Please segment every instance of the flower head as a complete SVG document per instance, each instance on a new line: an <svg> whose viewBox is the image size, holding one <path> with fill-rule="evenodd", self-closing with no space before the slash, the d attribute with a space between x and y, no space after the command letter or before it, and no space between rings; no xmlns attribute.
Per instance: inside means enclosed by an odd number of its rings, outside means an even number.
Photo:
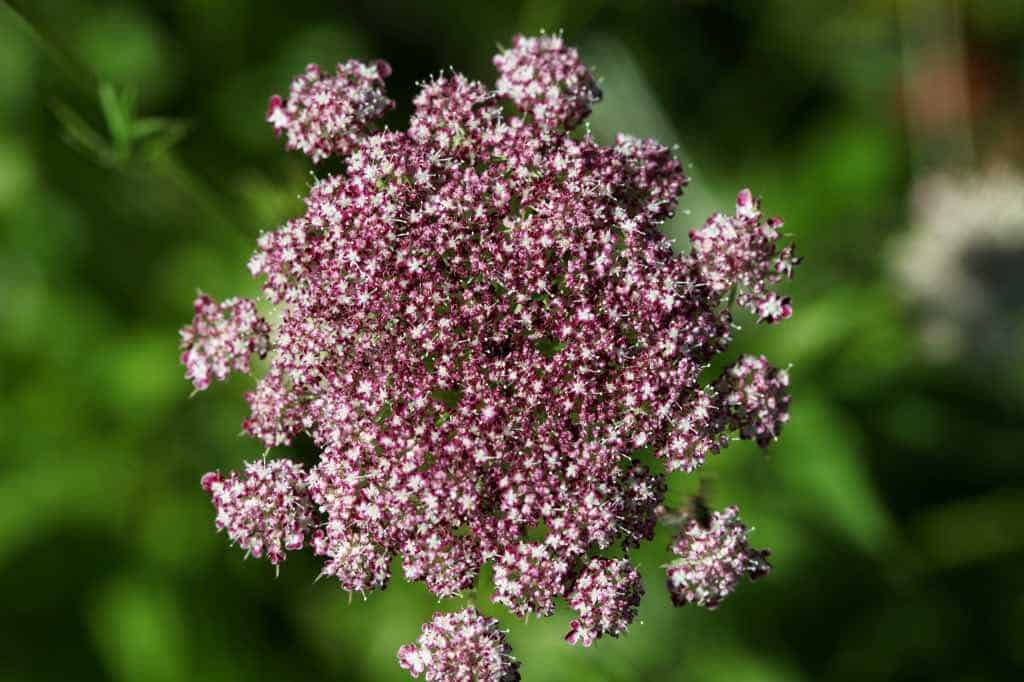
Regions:
<svg viewBox="0 0 1024 682"><path fill-rule="evenodd" d="M403 646L398 651L399 664L416 679L422 674L427 681L462 682L515 682L520 679L518 662L513 657L504 632L500 630L496 619L486 617L472 607L453 613L436 612L431 621L423 625L421 634L416 643Z"/></svg>
<svg viewBox="0 0 1024 682"><path fill-rule="evenodd" d="M769 551L752 549L747 542L748 528L740 521L737 507L731 506L720 512L713 512L706 525L697 519L690 519L669 548L678 558L667 566L668 588L673 602L677 607L690 603L714 610L737 586L743 577L755 580L767 575L771 567L767 560Z"/></svg>
<svg viewBox="0 0 1024 682"><path fill-rule="evenodd" d="M594 557L586 565L567 598L570 606L579 615L570 622L570 630L565 639L571 644L581 643L586 647L605 634L616 637L625 631L635 618L644 590L640 575L628 560Z"/></svg>
<svg viewBox="0 0 1024 682"><path fill-rule="evenodd" d="M653 539L657 520L657 512L663 502L667 487L664 475L651 473L647 466L637 463L628 472L622 482L623 490L621 518L621 526L623 533L623 544L626 549L639 547L642 541Z"/></svg>
<svg viewBox="0 0 1024 682"><path fill-rule="evenodd" d="M247 555L260 558L265 555L274 566L284 560L287 552L301 549L313 522L312 505L306 490L304 472L301 466L287 459L265 461L247 463L244 477L232 471L226 479L218 472L207 473L202 479L202 486L211 496L216 512L216 527L226 531L230 540L245 550Z"/></svg>
<svg viewBox="0 0 1024 682"><path fill-rule="evenodd" d="M641 139L620 133L616 139L615 151L623 159L626 169L627 181L623 188L622 200L633 204L633 210L646 212L649 219L655 221L664 220L672 217L679 197L690 181L683 172L682 165L669 148L652 139Z"/></svg>
<svg viewBox="0 0 1024 682"><path fill-rule="evenodd" d="M304 74L293 80L287 102L275 94L270 100L266 119L279 134L285 132L288 148L300 150L316 162L336 153L346 154L353 150L358 142L370 133L370 125L395 105L385 96L383 80L391 74L391 66L382 61L366 64L353 59L343 64L339 63L333 76L323 73L316 64L310 64Z"/></svg>
<svg viewBox="0 0 1024 682"><path fill-rule="evenodd" d="M543 126L572 129L591 113L592 104L600 99L601 93L588 69L581 63L577 50L566 46L560 35L542 35L536 38L517 35L513 39L511 48L495 56L494 63L498 70L497 93L511 100L522 111L531 115Z"/></svg>
<svg viewBox="0 0 1024 682"><path fill-rule="evenodd" d="M707 282L715 292L722 294L735 287L737 291L736 302L757 316L759 321L773 323L791 316L792 308L789 297L781 297L768 287L792 275L793 268L800 263L790 244L777 253L776 243L783 224L779 218L763 219L759 202L747 188L737 195L735 216L716 214L710 217L702 229L691 232L690 237L698 266Z"/></svg>
<svg viewBox="0 0 1024 682"><path fill-rule="evenodd" d="M257 315L255 303L249 299L231 298L219 303L201 292L194 302L195 314L191 323L180 330L182 354L181 361L186 367L186 379L191 380L196 390L205 390L213 378L224 381L232 370L246 374L250 372L249 356L254 352L264 358L268 352L270 327L264 319Z"/></svg>
<svg viewBox="0 0 1024 682"><path fill-rule="evenodd" d="M767 444L785 421L785 375L746 358L716 381L706 382L705 369L731 344L732 298L768 322L788 317L790 302L767 288L790 274L797 261L787 249L776 251L778 220L764 221L749 191L740 192L735 217L715 216L691 237L692 251L678 250L660 230L689 182L672 150L652 140L623 136L604 147L587 132L573 133L598 97L594 78L560 36L516 37L510 49L494 57L499 76L494 88L453 72L422 83L407 130L374 130L370 125L392 105L383 92L386 65L347 62L331 77L312 67L293 83L287 103L272 99L268 119L314 161L334 155L344 170L316 179L301 215L260 236L247 266L275 311L274 343L266 372L246 398L251 410L243 429L267 447L288 445L298 434L308 434L319 456L307 471L273 464L295 495L281 498L238 478L208 480L225 527L252 552L308 542L324 563L321 572L346 590L365 594L386 587L395 567L442 599L473 589L487 563L493 570L492 600L518 617L550 615L566 599L579 612L567 639L585 644L626 630L644 588L629 561L601 556L619 546L628 553L651 537L666 490L665 472L692 472L727 444L732 431ZM429 679L515 679L517 668L494 621L472 610L435 616L416 645L399 653L402 666ZM189 378L207 377L200 360L238 367L269 338L267 327L233 302L226 315L213 302L202 305L204 328L189 332ZM680 540L682 583L707 591L694 572L704 550Z"/></svg>
<svg viewBox="0 0 1024 682"><path fill-rule="evenodd" d="M722 405L731 426L738 430L741 438L755 440L762 448L778 437L783 425L789 420L788 408L790 400L787 390L789 382L788 371L772 367L764 356L745 355L741 357L723 373L716 386Z"/></svg>

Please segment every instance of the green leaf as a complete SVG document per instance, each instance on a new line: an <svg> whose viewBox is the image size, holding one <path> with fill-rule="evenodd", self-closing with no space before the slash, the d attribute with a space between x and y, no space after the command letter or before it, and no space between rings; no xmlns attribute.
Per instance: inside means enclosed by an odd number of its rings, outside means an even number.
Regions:
<svg viewBox="0 0 1024 682"><path fill-rule="evenodd" d="M791 425L783 431L774 464L781 478L780 489L786 505L796 509L803 518L820 522L847 536L866 551L876 551L885 546L891 522L869 475L863 451L864 436L842 413L831 406L826 396L806 390L795 395L791 409Z"/></svg>
<svg viewBox="0 0 1024 682"><path fill-rule="evenodd" d="M82 151L92 155L102 163L106 164L111 156L111 151L108 141L98 132L81 116L67 105L58 101L51 103L51 108L62 127L67 142Z"/></svg>
<svg viewBox="0 0 1024 682"><path fill-rule="evenodd" d="M131 141L131 121L133 117L133 98L123 93L119 94L112 84L105 82L100 84L98 91L99 101L116 153L121 160L125 160L130 152Z"/></svg>
<svg viewBox="0 0 1024 682"><path fill-rule="evenodd" d="M188 649L184 615L179 611L177 597L169 593L166 586L148 583L127 576L108 586L100 596L92 618L92 632L112 677L119 680L142 680L175 682L188 679L187 654Z"/></svg>

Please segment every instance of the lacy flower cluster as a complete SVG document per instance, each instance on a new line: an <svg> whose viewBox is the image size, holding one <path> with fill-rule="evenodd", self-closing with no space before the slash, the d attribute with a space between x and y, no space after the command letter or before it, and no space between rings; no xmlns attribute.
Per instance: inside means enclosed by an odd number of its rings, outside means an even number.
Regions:
<svg viewBox="0 0 1024 682"><path fill-rule="evenodd" d="M739 520L737 507L731 506L721 512L713 512L710 519L703 521L691 519L669 548L677 558L667 567L669 592L673 603L678 606L691 603L713 610L732 592L743 577L755 580L767 574L771 568L767 560L770 551L752 549L747 542L748 530Z"/></svg>
<svg viewBox="0 0 1024 682"><path fill-rule="evenodd" d="M497 619L485 617L473 607L454 613L435 612L433 619L422 626L422 633L415 644L403 645L398 652L399 664L414 677L424 676L427 681L475 682L481 680L500 682L512 682L520 679L518 661L513 657L505 633L499 628Z"/></svg>
<svg viewBox="0 0 1024 682"><path fill-rule="evenodd" d="M330 75L313 66L296 79L286 100L272 98L267 119L292 147L318 159L337 157L345 170L319 179L308 193L305 214L260 237L248 266L276 320L272 333L249 302L198 300L196 320L183 333L185 374L200 391L232 370L248 372L248 354L269 352L267 368L250 394L245 431L269 448L288 445L300 432L312 438L320 460L306 469L285 459L250 464L244 476L208 474L204 481L217 509L217 525L248 554L280 563L288 552L308 547L323 560L322 575L362 595L387 587L394 568L445 600L476 589L482 566L492 565L490 599L518 617L549 616L560 602L576 612L565 640L583 645L627 631L645 589L629 552L653 537L670 472L693 472L737 435L767 446L787 421L786 375L758 357L740 357L717 378L706 382L706 369L730 344L734 303L768 324L790 317L791 302L773 289L798 264L790 246L776 248L782 221L765 218L750 190L740 191L733 215L717 214L690 235L692 249L678 249L660 230L689 180L671 150L653 140L620 135L610 147L577 128L600 95L592 74L559 36L519 37L493 60L499 74L495 88L451 72L423 83L405 131L388 130L378 121L392 106L383 89L389 66L348 61ZM398 654L403 668L427 679L517 679L518 667L496 622L473 609L435 615L418 642ZM734 588L739 575L760 576L768 564L753 559L734 511L704 525L689 523L672 548L681 558L668 569L672 599L712 606Z"/></svg>

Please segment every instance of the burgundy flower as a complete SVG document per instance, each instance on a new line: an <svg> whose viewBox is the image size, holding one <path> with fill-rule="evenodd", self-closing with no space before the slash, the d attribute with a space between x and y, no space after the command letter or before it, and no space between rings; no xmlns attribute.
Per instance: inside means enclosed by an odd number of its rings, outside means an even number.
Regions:
<svg viewBox="0 0 1024 682"><path fill-rule="evenodd" d="M601 93L588 69L580 61L576 49L565 45L561 35L542 35L536 38L518 35L513 38L512 48L494 57L494 63L500 74L496 85L498 94L513 101L520 110L533 116L543 126L574 128L590 113L592 104L600 99Z"/></svg>
<svg viewBox="0 0 1024 682"><path fill-rule="evenodd" d="M371 132L370 125L395 105L385 96L383 80L391 74L391 67L384 61L366 64L351 59L346 63L337 65L335 76L325 75L316 64L310 64L304 74L293 80L287 102L275 94L270 100L266 118L278 133L285 132L288 148L300 150L315 162L334 154L348 154L362 138Z"/></svg>
<svg viewBox="0 0 1024 682"><path fill-rule="evenodd" d="M247 299L231 298L219 303L201 292L194 302L195 314L192 323L180 330L182 354L181 361L186 367L185 378L192 381L196 391L205 390L213 378L224 381L232 370L246 374L250 372L249 357L254 352L265 358L269 348L269 326L263 318L257 315L254 302Z"/></svg>
<svg viewBox="0 0 1024 682"><path fill-rule="evenodd" d="M779 220L764 220L749 190L739 193L735 216L716 215L691 235L692 250L678 250L660 230L689 181L671 150L654 141L620 135L612 147L601 146L588 132L573 132L599 96L594 78L560 36L520 37L494 59L499 75L495 89L457 73L445 73L421 85L407 131L375 130L374 124L393 104L384 93L387 64L347 62L329 76L313 66L293 82L287 102L272 99L268 119L287 142L317 161L334 155L344 170L316 179L302 214L260 237L247 266L275 311L272 349L269 328L249 301L198 301L196 319L184 332L186 375L200 388L231 370L248 371L249 353L270 351L268 369L246 398L251 411L243 429L268 448L288 445L299 434L309 435L319 458L306 472L284 460L252 466L247 478L208 476L222 528L249 552L280 561L285 551L308 543L324 563L321 572L349 591L365 594L386 587L394 568L444 599L473 590L485 565L493 569L493 600L521 618L550 615L563 599L578 610L568 640L588 644L605 634L617 637L634 618L643 587L630 561L600 556L620 544L627 553L651 538L666 492L665 472L691 472L728 444L732 432L767 445L787 419L786 375L760 358L745 357L710 382L705 370L731 344L733 300L767 322L790 316L790 302L772 289L799 263L789 247L777 249ZM496 622L470 610L435 616L416 646L402 647L402 667L430 679L517 679L518 671ZM754 575L764 556L739 547L737 526L726 512L711 529L689 528L673 547L681 557L671 568L677 600L716 603L742 574Z"/></svg>
<svg viewBox="0 0 1024 682"><path fill-rule="evenodd" d="M403 645L398 652L399 665L417 679L422 673L426 681L461 682L515 682L520 680L519 663L513 658L504 632L499 629L497 620L482 615L473 607L454 613L435 612L432 620L422 626L422 633L415 644Z"/></svg>
<svg viewBox="0 0 1024 682"><path fill-rule="evenodd" d="M654 474L643 464L635 464L629 471L623 480L623 507L621 512L622 520L620 526L623 544L626 549L639 547L642 541L653 540L657 519L657 511L663 502L667 487L664 475Z"/></svg>
<svg viewBox="0 0 1024 682"><path fill-rule="evenodd" d="M741 438L754 440L763 448L777 438L783 426L789 419L788 408L790 398L787 392L789 381L788 372L772 367L763 356L756 357L745 355L727 369L718 381L716 387L719 392L722 407L731 426L739 431Z"/></svg>
<svg viewBox="0 0 1024 682"><path fill-rule="evenodd" d="M211 496L216 512L216 528L226 531L231 542L240 546L248 556L259 558L266 556L275 566L285 559L287 551L301 550L313 522L312 505L306 490L304 473L301 466L287 459L252 462L246 465L244 477L232 471L226 479L218 472L207 473L202 479L202 486Z"/></svg>
<svg viewBox="0 0 1024 682"><path fill-rule="evenodd" d="M667 566L668 588L673 602L677 607L690 603L714 610L726 596L734 591L743 577L756 580L768 574L771 567L767 560L770 551L752 549L747 542L748 528L740 521L737 507L731 506L720 512L713 512L706 526L698 519L690 519L669 548L678 558Z"/></svg>
<svg viewBox="0 0 1024 682"><path fill-rule="evenodd" d="M586 647L605 634L616 638L625 631L635 618L644 590L640 575L628 560L594 557L587 564L567 597L570 607L579 615L570 622L570 630L565 639L571 644L581 643Z"/></svg>
<svg viewBox="0 0 1024 682"><path fill-rule="evenodd" d="M776 244L783 222L777 218L763 219L758 200L754 198L749 189L743 189L737 197L735 217L714 214L700 230L691 231L690 236L696 261L704 278L714 291L723 294L736 287L736 303L756 315L759 321L772 323L791 317L792 309L789 297L781 297L767 287L791 276L793 268L801 262L794 254L792 245L787 246L777 253Z"/></svg>

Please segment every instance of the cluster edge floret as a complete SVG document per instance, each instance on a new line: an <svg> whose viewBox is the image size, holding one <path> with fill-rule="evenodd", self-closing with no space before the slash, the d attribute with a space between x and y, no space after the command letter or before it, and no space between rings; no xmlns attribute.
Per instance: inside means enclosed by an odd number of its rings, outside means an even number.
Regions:
<svg viewBox="0 0 1024 682"><path fill-rule="evenodd" d="M281 459L251 462L243 475L210 473L202 479L217 511L216 524L249 554L279 564L288 552L308 547L323 560L322 576L364 596L389 585L393 570L445 600L474 592L484 565L493 567L492 601L520 618L549 616L564 602L576 612L565 641L585 646L628 630L645 589L630 552L652 538L663 512L669 473L696 471L736 435L766 448L789 419L788 374L760 356L742 356L709 382L705 371L732 341L734 303L768 325L790 318L793 303L775 290L799 262L790 245L779 248L781 220L765 217L750 189L738 192L734 215L716 214L690 233L691 251L681 251L660 231L690 181L672 150L651 139L619 135L610 147L575 131L601 95L594 77L560 35L519 36L493 60L499 74L494 88L454 72L423 82L406 131L384 129L378 121L395 105L386 95L387 63L349 60L329 73L312 64L292 84L287 99L272 97L266 118L289 147L319 161L334 156L345 170L316 179L302 215L260 236L247 266L275 311L273 329L247 299L197 298L193 322L181 332L186 377L200 390L233 371L248 373L251 353L268 357L267 370L245 397L251 410L242 428L269 450L306 433L316 447L317 461L305 466ZM401 647L398 661L410 674L430 680L516 680L520 669L497 622L472 608L433 615L416 645ZM673 601L715 608L741 577L767 573L766 553L747 548L745 530L732 507L714 514L710 528L691 518L673 546L668 587Z"/></svg>
<svg viewBox="0 0 1024 682"><path fill-rule="evenodd" d="M483 615L477 609L470 607L454 613L436 612L431 621L422 626L422 632L416 643L402 646L397 655L400 666L416 679L422 674L427 682L518 682L520 664L512 655L505 632L500 629L497 620Z"/></svg>
<svg viewBox="0 0 1024 682"><path fill-rule="evenodd" d="M709 519L690 518L671 544L670 550L677 558L666 567L668 589L674 605L694 604L713 610L737 587L744 576L753 581L765 576L772 570L768 558L770 551L753 549L748 542L749 529L741 522L737 506L731 506L720 512L712 512Z"/></svg>
<svg viewBox="0 0 1024 682"><path fill-rule="evenodd" d="M247 556L260 558L266 555L271 564L276 565L285 559L287 552L302 549L313 524L312 504L306 489L305 473L300 465L286 459L266 461L257 460L246 465L244 476L232 471L226 478L218 472L209 472L202 477L201 486L209 493L217 513L215 521L218 530L225 530L230 540L245 550Z"/></svg>

